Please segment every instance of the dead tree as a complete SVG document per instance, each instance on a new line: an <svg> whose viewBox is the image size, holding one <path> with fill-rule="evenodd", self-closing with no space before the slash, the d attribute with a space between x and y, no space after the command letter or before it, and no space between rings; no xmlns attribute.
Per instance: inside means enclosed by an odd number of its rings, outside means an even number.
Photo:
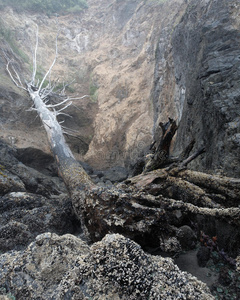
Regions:
<svg viewBox="0 0 240 300"><path fill-rule="evenodd" d="M144 173L152 170L157 169L167 164L169 164L170 161L169 156L169 151L172 139L175 134L177 130L177 126L176 121L170 118L169 117L169 121L165 124L161 122L159 124L160 129L161 128L162 132L162 136L160 141L155 140L150 147L150 149L152 153L147 155L144 169Z"/></svg>
<svg viewBox="0 0 240 300"><path fill-rule="evenodd" d="M33 54L33 72L31 80L23 84L11 58L4 51L7 62L7 71L15 85L27 92L33 102L33 109L37 112L47 133L48 139L60 173L69 191L75 212L82 224L86 236L93 241L101 239L108 232L118 232L135 240L144 246L151 243L155 246L159 245L161 241L174 236L181 225L194 223L200 232L211 219L212 225L216 232L218 224L226 225L229 229L227 235L234 233L240 235L240 210L239 206L240 196L240 179L215 176L203 173L191 171L186 169L187 164L205 150L201 149L192 155L190 155L194 142L189 145L178 158L171 158L169 154L170 143L177 129L176 122L170 119L168 124L160 124L163 131L163 137L151 159L150 163L146 164L144 173L130 179L110 189L96 186L81 166L75 159L64 138L64 131L56 118L71 104L71 99L67 97L62 99L58 104L48 104L48 99L53 92L54 86L49 79L48 87L43 87L46 79L51 73L57 58L57 41L54 61L40 83L36 81L38 38L37 33L35 50Z"/></svg>

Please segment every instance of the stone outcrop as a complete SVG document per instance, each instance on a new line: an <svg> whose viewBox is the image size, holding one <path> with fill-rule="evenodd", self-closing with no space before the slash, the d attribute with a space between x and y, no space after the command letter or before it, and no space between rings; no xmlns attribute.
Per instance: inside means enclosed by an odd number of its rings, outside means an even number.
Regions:
<svg viewBox="0 0 240 300"><path fill-rule="evenodd" d="M118 234L107 235L103 240L89 247L82 240L70 235L57 236L56 234L46 233L36 237L35 241L28 246L24 251L7 253L0 256L0 265L1 269L0 278L0 290L12 295L20 300L27 299L122 299L200 299L214 299L206 285L188 273L180 271L170 258L155 257L145 253L136 243Z"/></svg>
<svg viewBox="0 0 240 300"><path fill-rule="evenodd" d="M12 192L0 198L0 211L1 215L0 226L0 253L14 249L21 249L25 247L39 234L48 231L60 234L80 232L80 225L75 216L72 207L71 201L67 196L55 198L47 198L40 195L32 194L24 192Z"/></svg>
<svg viewBox="0 0 240 300"><path fill-rule="evenodd" d="M17 150L0 141L0 195L4 195L10 192L27 192L39 194L45 196L58 195L63 192L67 192L63 183L57 175L57 169L53 162L52 156L48 155L41 151L30 148L26 149ZM23 164L24 161L28 165ZM39 171L36 170L38 167Z"/></svg>
<svg viewBox="0 0 240 300"><path fill-rule="evenodd" d="M79 224L74 214L71 201L66 193L64 185L57 176L53 177L55 171L51 172L52 157L43 153L39 150L29 149L24 151L23 149L18 151L0 142L0 212L1 216L0 221L0 252L3 252L14 249L21 249L25 247L39 234L48 231L54 232L60 234L69 233L73 233L79 230ZM17 157L26 160L24 153L36 153L38 158L34 163L36 168L39 163L43 173L25 165L18 160ZM29 165L31 160L31 154L28 160Z"/></svg>
<svg viewBox="0 0 240 300"><path fill-rule="evenodd" d="M239 117L240 105L240 91L239 87L240 75L239 42L240 44L239 16L240 6L239 1L195 1L191 1L183 17L174 32L172 40L175 76L178 86L185 91L185 100L183 105L182 116L178 132L176 147L181 148L186 145L193 136L197 142L196 147L205 146L206 150L206 154L200 160L193 162L192 166L196 169L206 170L210 172L219 169L231 176L239 177L240 173L240 158L239 154L240 138L239 132L240 128L240 121Z"/></svg>

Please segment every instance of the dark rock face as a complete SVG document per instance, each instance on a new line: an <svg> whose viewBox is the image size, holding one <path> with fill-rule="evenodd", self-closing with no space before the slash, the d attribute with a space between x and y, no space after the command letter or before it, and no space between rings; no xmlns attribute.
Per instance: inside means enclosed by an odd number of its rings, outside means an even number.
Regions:
<svg viewBox="0 0 240 300"><path fill-rule="evenodd" d="M25 94L24 96L14 91L14 89L8 89L8 85L4 78L5 82L0 85L0 124L4 126L5 123L8 123L10 125L19 125L21 122L29 128L32 128L41 126L39 119L36 118L36 113L34 112L27 111L31 105L30 100L26 99ZM1 71L4 75L5 63L6 62L0 63Z"/></svg>
<svg viewBox="0 0 240 300"><path fill-rule="evenodd" d="M69 233L74 233L80 227L74 215L70 199L66 197L48 198L38 195L31 194L24 192L12 192L0 198L0 212L1 216L0 223L0 252L3 252L14 249L19 249L23 248L31 242L38 234L46 232L46 231L53 232L60 234Z"/></svg>
<svg viewBox="0 0 240 300"><path fill-rule="evenodd" d="M57 176L57 169L55 165L53 156L49 155L50 154L45 153L39 149L34 149L36 148L28 147L30 148L18 149L17 150L16 158L21 162L27 166L35 169L43 173L44 174L53 176Z"/></svg>
<svg viewBox="0 0 240 300"><path fill-rule="evenodd" d="M197 240L196 236L194 232L189 226L185 225L183 226L181 226L178 231L177 237L181 245L181 247L183 250L187 250L192 249L196 246L196 242Z"/></svg>
<svg viewBox="0 0 240 300"><path fill-rule="evenodd" d="M9 192L21 192L25 191L38 194L45 196L56 195L66 191L64 184L57 175L57 170L52 157L39 150L31 148L17 150L0 141L0 195L3 195ZM28 165L23 164L20 160L21 160ZM40 171L39 173L36 169Z"/></svg>
<svg viewBox="0 0 240 300"><path fill-rule="evenodd" d="M105 170L93 172L93 177L92 175L93 180L97 183L112 183L124 181L128 177L128 173L126 169L123 167L117 166Z"/></svg>
<svg viewBox="0 0 240 300"><path fill-rule="evenodd" d="M176 83L185 90L185 99L182 116L178 132L176 148L178 150L188 143L194 137L198 143L195 147L206 146L206 153L202 159L192 164L196 169L211 171L219 169L231 176L238 177L240 174L240 120L239 116L240 110L240 51L239 47L240 41L240 33L238 24L239 2L235 0L225 1L218 0L212 1L203 1L193 0L189 5L182 19L174 32L172 42Z"/></svg>
<svg viewBox="0 0 240 300"><path fill-rule="evenodd" d="M39 234L48 231L60 234L76 232L79 228L79 224L74 214L71 202L66 194L65 186L58 177L50 177L49 174L56 175L56 169L51 156L46 154L39 150L27 148L27 149L16 150L1 142L0 143L0 212L1 216L0 221L0 252L3 252L14 249L21 249L27 245ZM43 172L42 174L30 166L34 166ZM28 167L17 159L20 159L29 165Z"/></svg>

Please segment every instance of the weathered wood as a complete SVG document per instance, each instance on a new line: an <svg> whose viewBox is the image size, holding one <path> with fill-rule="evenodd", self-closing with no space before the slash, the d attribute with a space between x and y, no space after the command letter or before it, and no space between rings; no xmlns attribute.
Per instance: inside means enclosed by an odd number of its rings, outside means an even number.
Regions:
<svg viewBox="0 0 240 300"><path fill-rule="evenodd" d="M142 175L127 181L127 184L120 184L111 189L96 187L88 190L83 194L76 190L72 195L73 205L77 215L83 217L82 221L86 226L91 240L96 241L102 238L106 233L113 232L120 233L135 240L143 246L155 246L159 245L162 236L169 237L177 235L178 228L186 224L195 224L199 231L207 224L212 228L218 224L222 224L223 228L228 228L228 234L224 233L219 238L219 243L223 239L225 240L229 234L240 234L240 211L239 207L230 207L221 205L215 202L210 195L197 186L182 179L167 175L166 171L163 172L159 170L159 172L152 171L152 173ZM159 178L156 173L160 174ZM175 188L176 192L172 192ZM169 197L171 193L173 197Z"/></svg>
<svg viewBox="0 0 240 300"><path fill-rule="evenodd" d="M91 180L79 163L76 161L70 149L65 140L62 130L61 126L57 120L57 112L54 110L50 110L44 102L39 94L39 91L34 91L31 86L28 86L28 92L34 104L34 106L43 124L45 130L47 134L48 140L53 154L58 166L59 172L69 190L73 189L77 184L92 186L93 184Z"/></svg>
<svg viewBox="0 0 240 300"><path fill-rule="evenodd" d="M161 126L162 132L162 136L160 142L156 141L152 144L152 149L153 153L147 156L144 171L145 173L152 170L157 169L164 165L169 163L169 151L172 139L177 129L177 126L176 121L172 120L170 117L168 122L163 124L161 121L159 124L160 128Z"/></svg>

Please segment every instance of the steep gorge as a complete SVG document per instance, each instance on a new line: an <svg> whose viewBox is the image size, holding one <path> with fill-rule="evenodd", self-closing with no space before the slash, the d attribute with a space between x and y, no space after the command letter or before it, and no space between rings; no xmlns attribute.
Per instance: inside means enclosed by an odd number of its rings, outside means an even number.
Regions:
<svg viewBox="0 0 240 300"><path fill-rule="evenodd" d="M214 176L184 169L183 164L142 174L117 185L94 185L76 161L65 160L60 172L70 193L70 200L51 157L34 147L50 152L45 136L35 112L26 111L30 105L28 98L14 86L6 74L4 56L1 56L0 116L1 136L14 146L35 148L22 149L13 148L0 141L0 207L2 216L0 223L0 293L12 298L10 292L18 299L114 299L212 299L214 295L220 299L238 299L240 291L239 262L239 179ZM75 100L68 112L73 118L65 116L65 124L77 138L68 135L67 139L77 158L84 159L97 169L120 165L129 168L148 148L153 138L158 139L160 135L159 122L165 122L170 116L178 121L179 130L171 151L176 155L195 137L195 150L205 145L206 153L192 162L191 166L195 169L239 177L239 8L238 1L203 0L181 1L100 1L89 1L89 9L77 15L49 16L16 12L8 8L2 17L1 46L4 52L15 57L20 74L30 74L31 65L30 58L38 23L39 29L39 77L53 60L56 34L59 29L58 62L52 76L62 81L76 79L67 90L74 97L90 94L88 98ZM207 286L187 273L181 272L171 259L164 259L159 255L178 255L186 249L188 267L191 254L197 267L192 273L200 277L199 265L208 264L202 280L211 287L212 297ZM90 246L84 240L88 238L94 243ZM57 156L58 166L62 158Z"/></svg>
<svg viewBox="0 0 240 300"><path fill-rule="evenodd" d="M212 171L217 170L232 176L238 176L239 172L239 79L239 29L238 25L239 5L236 1L186 1L182 0L160 1L100 1L89 0L89 9L77 15L67 15L56 18L41 15L18 14L9 9L1 13L2 22L7 29L13 32L12 37L15 41L15 45L25 53L25 69L29 73L31 65L31 48L33 44L36 24L40 27L39 59L40 71L46 70L54 54L54 43L57 30L60 29L59 44L59 58L54 74L54 78L60 78L59 82L75 80L70 91L75 95L90 94L90 98L74 102L75 107L68 111L74 117L65 119L66 126L74 130L77 138L67 138L78 158L83 158L95 168L105 168L117 165L128 167L138 159L151 143L154 135L158 135L160 121L165 122L169 116L176 119L180 125L175 146L176 153L193 138L197 140L196 147L205 146L207 150L205 157L192 164L196 169ZM2 137L10 139L17 146L25 147L28 145L47 150L47 143L34 114L24 112L30 103L20 94L4 74L4 63L2 59L1 66L3 76L1 92L1 119ZM33 139L33 132L38 132L39 139ZM19 100L13 101L16 96ZM11 95L14 90L16 95Z"/></svg>

